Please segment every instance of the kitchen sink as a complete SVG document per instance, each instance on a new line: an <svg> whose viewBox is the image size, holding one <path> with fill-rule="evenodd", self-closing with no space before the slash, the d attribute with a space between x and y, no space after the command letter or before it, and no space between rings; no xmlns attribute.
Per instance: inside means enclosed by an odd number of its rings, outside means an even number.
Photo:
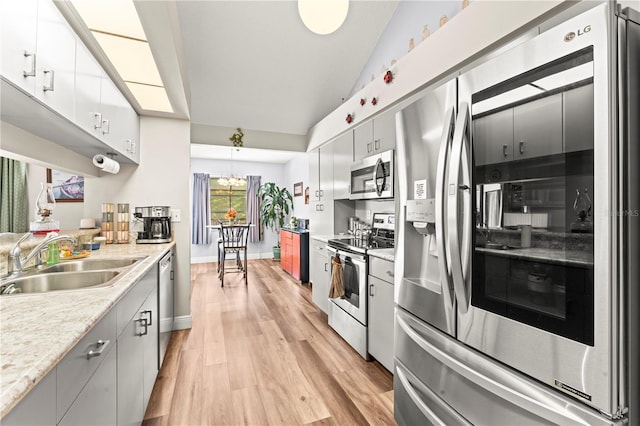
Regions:
<svg viewBox="0 0 640 426"><path fill-rule="evenodd" d="M91 271L113 269L122 268L130 266L143 258L115 258L113 259L92 259L69 261L49 266L44 266L38 270L38 274L45 274L63 272L86 271Z"/></svg>
<svg viewBox="0 0 640 426"><path fill-rule="evenodd" d="M0 288L0 295L6 295L32 293L37 293L66 290L72 290L85 288L111 285L120 272L116 270L100 270L102 271L62 272L54 274L37 274L18 278L4 282Z"/></svg>

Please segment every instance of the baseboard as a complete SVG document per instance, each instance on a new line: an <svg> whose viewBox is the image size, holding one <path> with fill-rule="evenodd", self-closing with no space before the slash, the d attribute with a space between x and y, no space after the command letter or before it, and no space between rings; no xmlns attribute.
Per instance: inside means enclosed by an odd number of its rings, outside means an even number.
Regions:
<svg viewBox="0 0 640 426"><path fill-rule="evenodd" d="M203 257L192 257L190 261L191 264L210 263L217 262L217 256L205 256ZM247 256L248 260L263 259L273 259L273 252L266 252L264 253L249 253Z"/></svg>
<svg viewBox="0 0 640 426"><path fill-rule="evenodd" d="M190 315L186 315L184 316L174 317L174 321L173 330L178 330L191 329L192 327L192 316Z"/></svg>

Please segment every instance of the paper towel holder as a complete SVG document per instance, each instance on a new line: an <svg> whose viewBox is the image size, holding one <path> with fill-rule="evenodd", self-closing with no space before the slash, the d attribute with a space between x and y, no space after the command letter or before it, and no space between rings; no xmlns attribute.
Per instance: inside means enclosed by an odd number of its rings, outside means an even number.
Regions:
<svg viewBox="0 0 640 426"><path fill-rule="evenodd" d="M100 154L96 154L93 158L93 164L101 170L109 173L116 174L119 172L120 164L114 159L118 154L115 152L106 152L104 155Z"/></svg>

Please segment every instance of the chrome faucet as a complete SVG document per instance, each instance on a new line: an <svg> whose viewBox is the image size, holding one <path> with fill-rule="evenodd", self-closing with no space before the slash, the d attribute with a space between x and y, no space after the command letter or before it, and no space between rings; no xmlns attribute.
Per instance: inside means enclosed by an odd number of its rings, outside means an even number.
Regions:
<svg viewBox="0 0 640 426"><path fill-rule="evenodd" d="M69 235L60 235L48 238L42 241L35 247L31 251L24 259L21 252L20 244L30 237L32 233L27 233L22 236L11 250L8 256L8 270L9 276L15 276L21 274L25 265L35 257L37 256L36 262L36 266L42 265L41 251L48 246L49 243L64 240L71 242L73 245L77 245L77 240Z"/></svg>

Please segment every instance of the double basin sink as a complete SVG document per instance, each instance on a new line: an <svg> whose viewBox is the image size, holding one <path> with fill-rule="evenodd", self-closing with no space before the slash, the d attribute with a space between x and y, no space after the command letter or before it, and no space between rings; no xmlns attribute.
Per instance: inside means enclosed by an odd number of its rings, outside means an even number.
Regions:
<svg viewBox="0 0 640 426"><path fill-rule="evenodd" d="M22 275L15 278L5 278L0 281L0 296L20 294L35 293L111 286L115 283L121 274L131 268L138 262L144 259L144 257L137 257L133 258L88 259L69 261L53 265L45 265L31 270Z"/></svg>

